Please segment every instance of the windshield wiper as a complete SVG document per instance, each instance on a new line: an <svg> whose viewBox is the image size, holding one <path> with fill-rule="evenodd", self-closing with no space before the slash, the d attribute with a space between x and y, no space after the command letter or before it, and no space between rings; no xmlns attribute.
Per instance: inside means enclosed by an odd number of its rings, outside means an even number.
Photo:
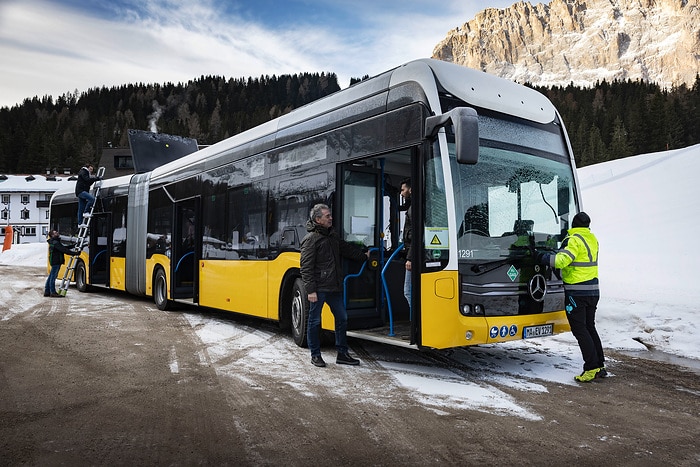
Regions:
<svg viewBox="0 0 700 467"><path fill-rule="evenodd" d="M509 257L502 260L496 260L483 263L475 264L470 267L471 271L477 274L488 272L492 271L505 264L509 263L513 258ZM484 269L490 266L493 266L488 269Z"/></svg>

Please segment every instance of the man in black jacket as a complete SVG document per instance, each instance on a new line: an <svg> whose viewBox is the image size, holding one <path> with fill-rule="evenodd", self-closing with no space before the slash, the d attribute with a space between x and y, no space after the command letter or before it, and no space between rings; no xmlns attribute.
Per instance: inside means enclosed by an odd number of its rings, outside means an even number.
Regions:
<svg viewBox="0 0 700 467"><path fill-rule="evenodd" d="M73 255L77 255L78 251L70 250L61 243L59 232L55 230L51 230L47 240L49 247L48 252L49 264L51 265L51 269L45 285L44 296L62 298L63 296L57 293L55 284L61 265L64 264L64 254Z"/></svg>
<svg viewBox="0 0 700 467"><path fill-rule="evenodd" d="M78 174L78 179L76 183L75 193L78 198L78 224L79 226L83 224L84 213L89 212L96 199L90 192L90 186L101 178L92 176L95 167L90 163L88 163L83 167L81 168Z"/></svg>
<svg viewBox="0 0 700 467"><path fill-rule="evenodd" d="M358 248L344 241L332 229L332 217L329 207L324 204L317 204L312 209L306 227L308 232L301 244L301 273L310 304L307 331L307 339L313 365L324 368L326 365L321 355L320 344L320 335L321 313L324 303L328 304L334 316L335 326L335 342L338 354L336 364L359 365L360 361L352 357L348 353L346 332L347 328L347 314L343 298L343 277L341 267L341 255L357 261L364 261L370 253L364 253Z"/></svg>

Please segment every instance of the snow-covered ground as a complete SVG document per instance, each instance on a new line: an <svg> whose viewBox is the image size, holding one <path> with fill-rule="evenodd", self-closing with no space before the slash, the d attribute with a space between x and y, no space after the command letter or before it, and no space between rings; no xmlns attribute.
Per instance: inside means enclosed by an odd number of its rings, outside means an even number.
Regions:
<svg viewBox="0 0 700 467"><path fill-rule="evenodd" d="M591 229L598 237L600 244L600 259L601 301L598 314L599 329L608 348L635 349L634 341L639 341L658 350L700 360L700 287L698 263L700 257L694 246L694 238L700 227L700 185L696 179L700 169L700 144L688 148L633 157L582 168L578 171L585 211L592 217Z"/></svg>
<svg viewBox="0 0 700 467"><path fill-rule="evenodd" d="M700 185L695 180L695 174L700 173L700 144L686 149L643 155L583 168L578 171L583 193L584 209L592 219L591 228L600 240L600 274L602 295L597 316L597 324L605 349L647 352L649 348L700 362L700 290L695 265L700 256L695 252L692 241L700 222ZM574 385L573 375L581 371L582 359L571 333L553 337L478 347L478 351L458 350L450 357L472 372L470 378L417 359L410 364L390 356L399 350L373 343L363 344L399 385L412 391L418 402L439 410L447 405L535 419L539 418L498 388L505 386L525 391L547 392L541 380ZM341 396L343 384L334 384L341 375L332 366L319 375L306 359L289 359L278 356L309 352L295 347L291 339L277 339L268 331L203 313L187 313L186 317L202 341L212 362L219 363L216 370L224 376L241 378L240 365L249 365L252 371L263 371L280 378L303 393L310 391L309 381L328 378L327 388L335 387ZM0 264L43 267L46 245L15 245L0 255ZM246 352L246 358L227 364L227 354ZM366 399L376 401L377 390L367 389ZM360 373L375 371L368 366L361 366ZM0 322L13 316L0 314ZM41 290L43 283L32 285Z"/></svg>

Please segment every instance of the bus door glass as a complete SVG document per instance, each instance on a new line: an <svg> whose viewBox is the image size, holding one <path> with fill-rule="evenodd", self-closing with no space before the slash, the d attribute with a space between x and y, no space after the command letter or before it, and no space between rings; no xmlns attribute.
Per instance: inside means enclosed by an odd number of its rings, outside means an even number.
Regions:
<svg viewBox="0 0 700 467"><path fill-rule="evenodd" d="M194 297L198 257L198 236L196 230L198 219L198 198L192 198L175 204L175 220L172 245L173 253L171 260L172 294L174 298L190 298Z"/></svg>
<svg viewBox="0 0 700 467"><path fill-rule="evenodd" d="M109 270L111 235L111 213L95 213L91 221L90 232L90 260L89 269L90 279L89 283L95 285L109 285Z"/></svg>
<svg viewBox="0 0 700 467"><path fill-rule="evenodd" d="M362 167L343 167L341 171L341 208L335 213L334 226L343 240L365 249L378 249L381 245L379 235L382 226L379 220L379 193L380 173L377 169ZM363 264L349 260L343 260L343 272L346 277L345 284L346 305L348 312L349 325L352 329L380 325L380 313L381 309L379 289L378 270L370 270L369 265L365 265L363 272L358 276Z"/></svg>

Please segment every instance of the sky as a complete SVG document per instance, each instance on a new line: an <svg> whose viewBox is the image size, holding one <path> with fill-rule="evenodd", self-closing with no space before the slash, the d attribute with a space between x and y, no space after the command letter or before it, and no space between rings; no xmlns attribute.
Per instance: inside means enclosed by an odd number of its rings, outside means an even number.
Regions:
<svg viewBox="0 0 700 467"><path fill-rule="evenodd" d="M208 74L230 78L315 72L336 72L341 88L347 87L351 78L375 75L414 59L430 57L434 48L450 30L467 22L484 9L509 7L514 0L446 0L439 2L423 0L134 0L0 0L0 108L20 104L26 98L61 95L95 88L133 83L179 83Z"/></svg>
<svg viewBox="0 0 700 467"><path fill-rule="evenodd" d="M700 374L700 289L696 255L690 237L700 230L700 186L695 178L700 169L700 144L688 148L627 158L578 169L585 211L591 216L591 229L600 241L599 273L602 292L595 321L604 347L608 353L606 365L611 378L615 377L616 361L610 350L685 366ZM503 386L519 391L547 392L545 381L576 387L573 376L581 372L583 362L577 344L570 332L544 338L457 349L449 357L466 369L456 372L421 357L421 352L368 342L361 343L364 349L380 365L361 365L356 371L345 372L330 364L327 372L314 372L308 360L308 350L296 347L291 337L277 338L279 331L260 320L237 321L194 309L183 314L205 348L208 359L222 378L245 378L247 374L262 372L284 382L303 396L318 397L314 392L321 380L325 389L342 396L352 387L352 398L372 404L390 405L394 387L407 388L418 403L439 413L447 406L539 421L541 416L502 390ZM37 283L13 284L12 274L3 276L3 286L0 290L0 303L20 303L18 309L0 307L0 322L35 313L42 298L44 276L38 275ZM0 273L3 265L38 267L45 262L46 246L39 244L23 244L0 253ZM70 313L95 313L89 310L109 310L117 316L120 310L114 294L80 294L80 300L70 304ZM376 388L384 378L375 378L378 370L391 376L389 387ZM23 290L22 300L8 300L8 290ZM172 371L177 371L177 360L169 362ZM71 287L68 300L78 291Z"/></svg>

